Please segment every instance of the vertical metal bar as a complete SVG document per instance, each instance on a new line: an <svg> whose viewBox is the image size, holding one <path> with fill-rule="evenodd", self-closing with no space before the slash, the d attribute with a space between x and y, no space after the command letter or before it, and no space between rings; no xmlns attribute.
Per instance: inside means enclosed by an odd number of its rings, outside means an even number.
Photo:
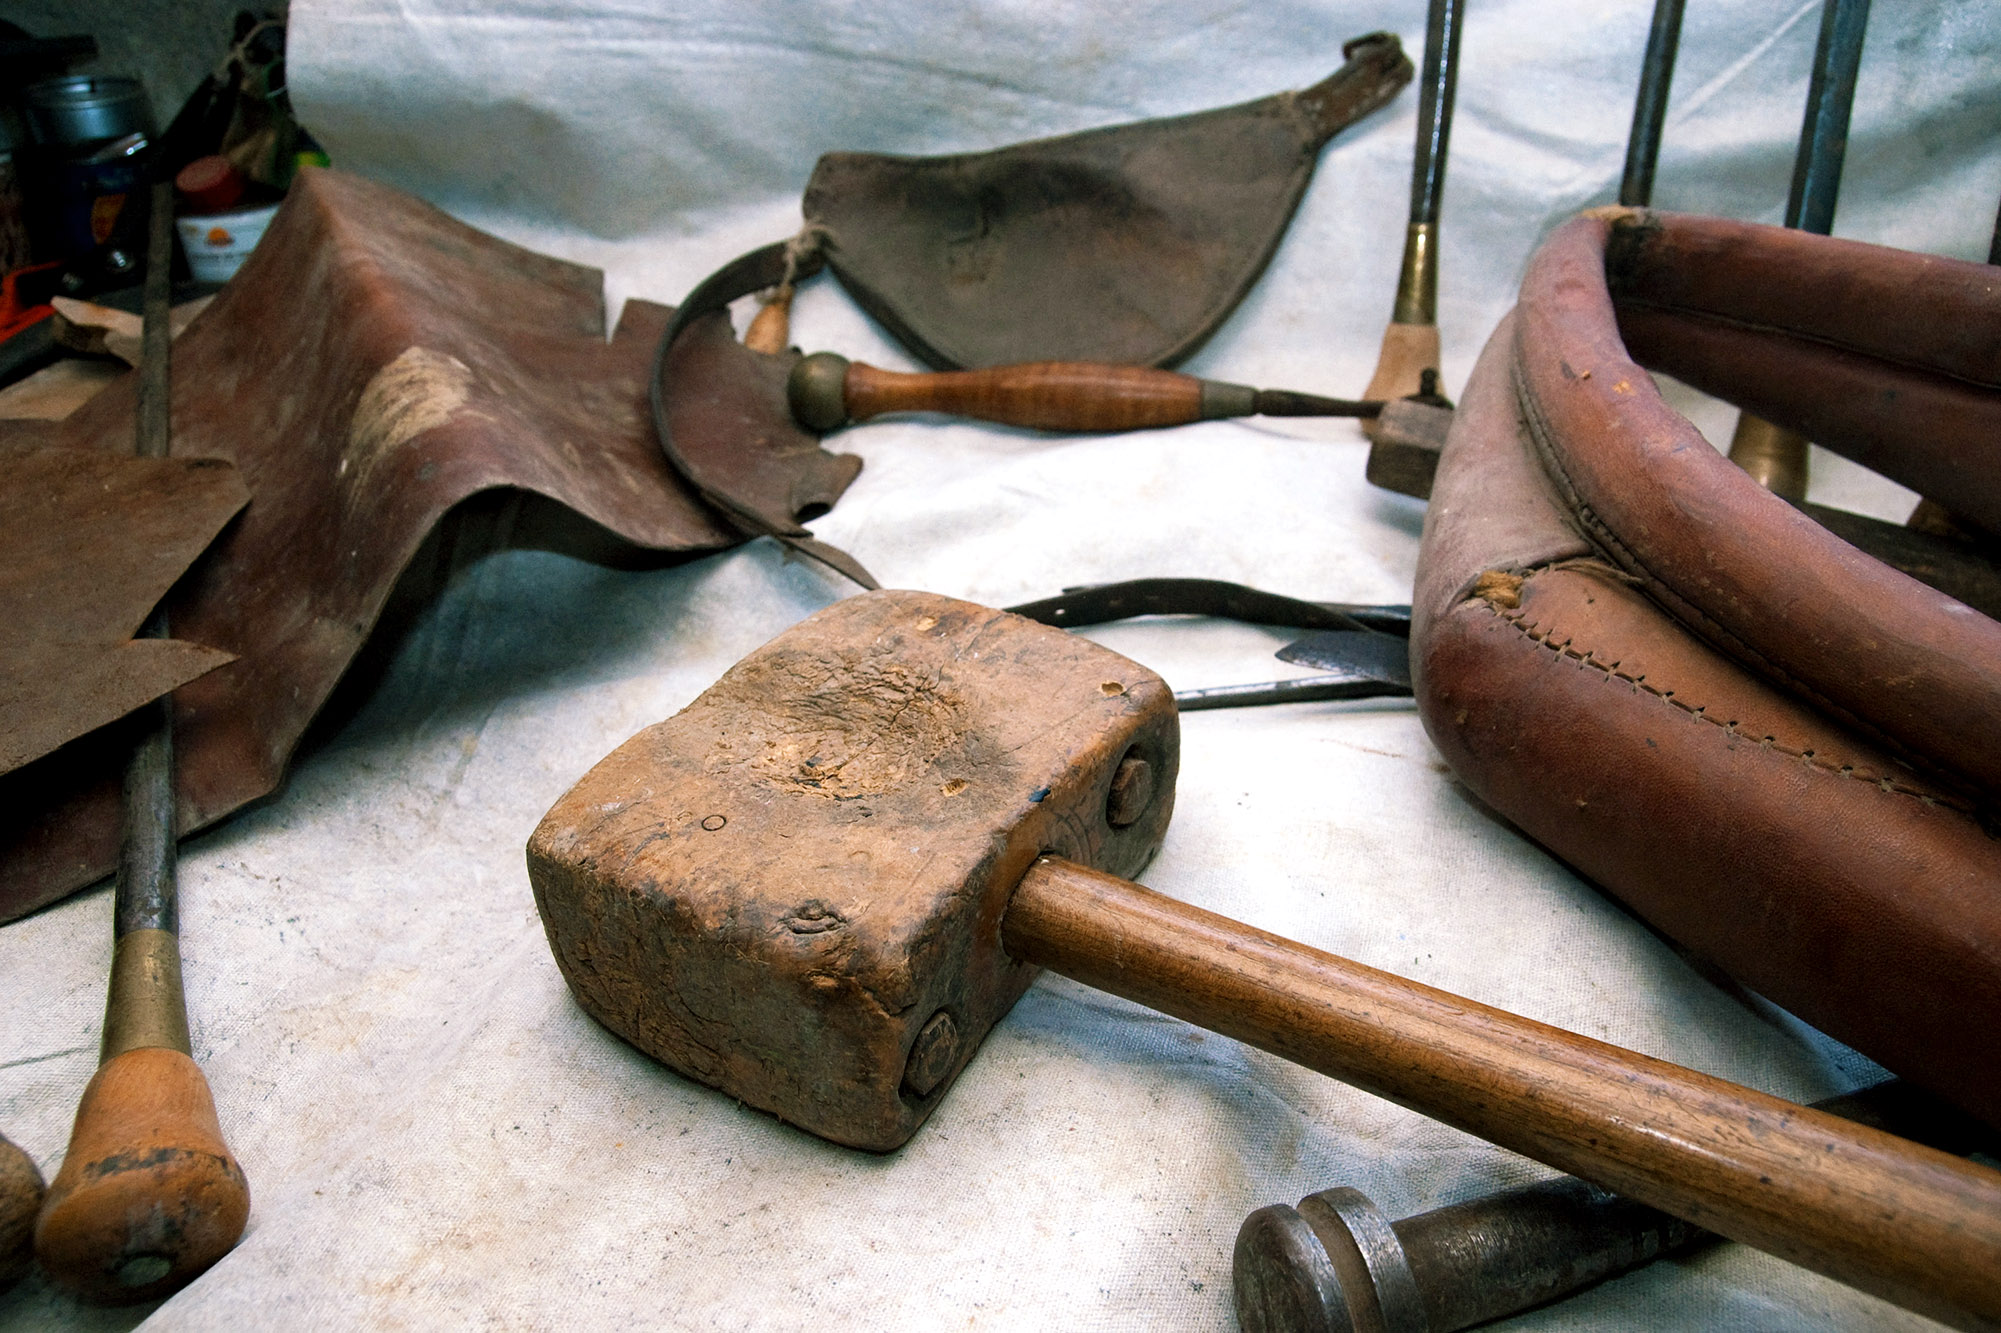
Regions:
<svg viewBox="0 0 2001 1333"><path fill-rule="evenodd" d="M1646 207L1650 202L1656 163L1664 125L1685 0L1657 0L1642 69L1619 194L1619 204L1632 207Z"/></svg>
<svg viewBox="0 0 2001 1333"><path fill-rule="evenodd" d="M114 961L100 1056L107 1060L129 1049L160 1046L190 1052L179 956L176 869L176 822L170 698L161 698L134 714L141 729L124 774L123 826L114 900ZM135 450L141 458L167 458L171 447L170 313L172 244L172 184L164 181L151 187ZM166 637L168 630L165 609L156 607L140 631L142 637Z"/></svg>
<svg viewBox="0 0 2001 1333"><path fill-rule="evenodd" d="M1830 232L1839 188L1870 0L1826 0L1811 74L1806 110L1785 217L1785 226L1824 235ZM1728 456L1769 490L1795 502L1805 500L1808 483L1809 447L1806 437L1744 412L1733 437Z"/></svg>
<svg viewBox="0 0 2001 1333"><path fill-rule="evenodd" d="M1429 8L1425 49L1419 84L1419 111L1405 252L1392 319L1396 324L1433 325L1436 320L1437 264L1437 233L1456 86L1456 70L1464 0L1432 0Z"/></svg>
<svg viewBox="0 0 2001 1333"><path fill-rule="evenodd" d="M1847 143L1853 101L1870 4L1868 0L1825 0L1801 137L1785 217L1785 226L1825 235L1831 230Z"/></svg>
<svg viewBox="0 0 2001 1333"><path fill-rule="evenodd" d="M1456 68L1464 0L1433 0L1429 8L1423 68L1421 72L1418 131L1409 220L1413 223L1435 223L1439 216L1456 85Z"/></svg>

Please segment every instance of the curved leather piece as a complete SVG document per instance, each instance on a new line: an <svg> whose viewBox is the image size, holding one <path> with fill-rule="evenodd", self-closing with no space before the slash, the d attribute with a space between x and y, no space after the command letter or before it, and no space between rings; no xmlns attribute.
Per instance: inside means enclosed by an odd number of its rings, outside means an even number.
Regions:
<svg viewBox="0 0 2001 1333"><path fill-rule="evenodd" d="M1105 128L978 153L916 158L854 153L828 153L817 165L803 197L806 220L821 232L827 260L859 303L922 360L939 370L1065 359L1171 366L1207 340L1264 269L1312 176L1319 150L1334 133L1391 101L1413 73L1395 35L1379 32L1345 44L1343 68L1317 86L1219 110Z"/></svg>
<svg viewBox="0 0 2001 1333"><path fill-rule="evenodd" d="M1553 239L1558 264L1532 267L1522 306L1497 329L1472 376L1442 457L1421 547L1411 655L1419 707L1434 744L1474 793L1669 935L1821 1029L1993 1123L2001 1124L2001 1063L1992 1059L1993 1033L2001 1030L2001 844L1983 828L1964 783L1924 776L1884 745L1700 636L1673 614L1697 598L1730 614L1774 592L1728 563L1744 557L1742 535L1717 530L1734 523L1764 534L1787 594L1875 585L1810 524L1797 534L1784 504L1738 493L1733 468L1662 402L1611 332L1609 301L1578 330L1562 322L1580 308L1590 317L1591 270L1574 252L1601 254L1606 222L1588 218ZM1685 540L1692 524L1711 538L1716 563L1685 600L1654 569L1688 570L1656 552Z"/></svg>
<svg viewBox="0 0 2001 1333"><path fill-rule="evenodd" d="M189 833L278 788L297 742L370 634L394 587L441 518L474 495L502 490L519 498L520 526L609 555L636 547L659 552L715 551L737 543L742 535L679 478L655 444L646 409L646 367L669 311L632 300L607 342L600 273L485 236L412 197L341 171L304 171L245 267L173 345L173 456L231 462L251 501L166 599L174 635L237 658L174 691L179 829ZM111 869L119 846L119 775L130 740L111 727L80 738L0 779L0 920L16 916L90 883ZM52 432L58 448L130 454L137 377L115 381Z"/></svg>
<svg viewBox="0 0 2001 1333"><path fill-rule="evenodd" d="M1862 269L1885 300L1903 277L1947 306L1877 305L1873 348L1858 317L1847 315L1792 379L1780 407L1824 396L1818 365L1837 360L1851 375L1856 401L1895 393L1913 371L1943 373L1911 358L1926 351L1923 340L1899 335L1924 323L1967 321L2001 328L2001 287L1924 281L1945 261L1767 228L1676 215L1614 212L1577 218L1556 232L1528 267L1514 329L1513 376L1531 440L1557 493L1594 546L1682 622L1732 657L1918 762L1944 769L1985 794L2001 790L2001 625L1858 551L1752 481L1664 402L1622 340L1606 278L1606 243L1619 230L1622 271L1648 271L1647 251L1671 238L1725 236L1744 282L1707 291L1709 312L1735 322L1742 362L1754 367L1769 347L1799 349L1812 329L1769 328L1754 321L1777 310L1841 306L1823 290L1830 280ZM1876 414L1877 452L1935 453L1940 445L1925 421ZM1956 508L1999 448L1990 436L1949 471L1968 479L1933 496ZM2001 392L1959 380L1963 392L1980 396L1971 432L2001 408ZM1934 347L1947 370L1978 369L1979 359ZM1832 246L1811 265L1789 267L1788 258ZM1658 262L1705 263L1698 248ZM1656 278L1647 290L1670 297L1675 285Z"/></svg>
<svg viewBox="0 0 2001 1333"><path fill-rule="evenodd" d="M1612 212L1605 264L1621 333L1640 362L1748 409L1920 492L1949 500L1953 511L2001 532L2001 395L2001 268L1721 219Z"/></svg>
<svg viewBox="0 0 2001 1333"><path fill-rule="evenodd" d="M800 427L787 402L786 381L801 354L794 348L774 356L750 349L737 340L726 309L732 300L819 272L822 262L818 253L795 254L788 242L777 242L742 255L706 278L672 314L656 346L648 393L655 433L665 458L683 479L746 536L768 535L838 571L867 589L879 586L865 568L845 551L814 539L802 520L830 509L863 468L862 459L821 449L818 436Z"/></svg>

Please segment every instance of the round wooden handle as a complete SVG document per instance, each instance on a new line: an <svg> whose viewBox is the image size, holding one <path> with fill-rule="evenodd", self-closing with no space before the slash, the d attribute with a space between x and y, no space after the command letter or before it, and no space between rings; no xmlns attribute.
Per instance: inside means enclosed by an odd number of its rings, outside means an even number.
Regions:
<svg viewBox="0 0 2001 1333"><path fill-rule="evenodd" d="M2001 1173L1705 1075L1504 1012L1286 940L1085 867L1045 856L1019 882L1001 924L1006 953L1280 1055L1608 1188L1963 1328L2001 1329Z"/></svg>
<svg viewBox="0 0 2001 1333"><path fill-rule="evenodd" d="M9 1140L0 1136L0 1292L24 1275L33 1260L31 1243L34 1220L45 1193L44 1181L33 1160Z"/></svg>
<svg viewBox="0 0 2001 1333"><path fill-rule="evenodd" d="M125 1051L102 1065L83 1094L66 1156L35 1224L35 1252L52 1279L92 1301L124 1304L160 1298L196 1277L235 1246L248 1218L249 1196L245 1178L222 1137L209 1088L195 1060L175 1050L151 1047Z"/></svg>
<svg viewBox="0 0 2001 1333"><path fill-rule="evenodd" d="M891 412L932 411L1043 430L1089 432L1139 430L1204 420L1203 381L1177 372L1112 364L1049 362L979 370L916 374L888 371L861 363L850 365L844 382L847 417L856 422Z"/></svg>

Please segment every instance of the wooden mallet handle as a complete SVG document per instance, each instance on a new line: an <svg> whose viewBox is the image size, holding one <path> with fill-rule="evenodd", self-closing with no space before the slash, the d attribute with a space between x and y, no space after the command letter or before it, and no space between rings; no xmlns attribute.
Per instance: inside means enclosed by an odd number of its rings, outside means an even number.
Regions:
<svg viewBox="0 0 2001 1333"><path fill-rule="evenodd" d="M1959 1327L2001 1329L2001 1173L1737 1085L1479 1004L1283 939L1074 863L1045 856L1016 888L1000 926L1006 953L1297 1062L1601 1185Z"/></svg>

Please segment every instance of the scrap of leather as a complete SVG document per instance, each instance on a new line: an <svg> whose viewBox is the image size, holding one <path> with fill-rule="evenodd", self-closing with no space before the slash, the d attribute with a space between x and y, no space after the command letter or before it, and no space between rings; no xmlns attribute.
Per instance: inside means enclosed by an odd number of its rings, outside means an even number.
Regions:
<svg viewBox="0 0 2001 1333"><path fill-rule="evenodd" d="M830 153L819 161L804 196L804 217L820 233L827 261L859 303L922 360L941 370L1065 359L1169 366L1190 355L1227 316L1264 269L1307 186L1321 148L1335 133L1388 103L1413 75L1396 37L1380 32L1346 43L1343 68L1313 88L1198 114L1132 123L977 153L918 158L856 153Z"/></svg>
<svg viewBox="0 0 2001 1333"><path fill-rule="evenodd" d="M53 448L4 455L7 484L0 488L0 652L0 774L6 774L232 660L229 653L182 640L133 637L155 605L249 497L231 465L217 459L148 459Z"/></svg>
<svg viewBox="0 0 2001 1333"><path fill-rule="evenodd" d="M648 358L669 314L664 307L630 302L613 339L605 341L600 274L486 237L410 196L341 172L306 170L247 265L175 344L172 419L174 457L230 461L252 496L247 508L166 602L174 634L238 659L174 692L180 831L194 830L277 788L296 742L369 633L400 574L442 515L478 492L509 490L552 501L593 536L664 552L717 550L741 536L682 482L656 448L646 409ZM0 793L9 814L0 846L0 919L11 918L92 882L111 868L117 844L117 760L89 736L5 777ZM135 395L130 378L112 385L50 432L67 449L118 452L131 448Z"/></svg>
<svg viewBox="0 0 2001 1333"><path fill-rule="evenodd" d="M795 255L783 242L742 255L703 281L673 313L660 338L650 378L649 400L660 450L679 475L746 536L771 536L871 590L880 585L850 554L814 538L802 522L831 508L860 472L863 461L854 455L829 453L796 420L787 402L786 383L801 354L795 349L768 355L736 340L727 309L731 300L819 271L819 259Z"/></svg>
<svg viewBox="0 0 2001 1333"><path fill-rule="evenodd" d="M1992 1058L1992 1033L2001 1029L2001 845L1983 821L1996 789L1981 767L2001 746L1995 623L1853 550L1741 474L1667 406L1619 336L1633 255L1665 237L1694 268L1704 239L1728 233L1744 253L1768 255L1756 292L1714 287L1716 313L1752 351L1819 341L1821 358L1860 367L1868 345L1835 327L1760 328L1757 310L1813 311L1826 270L1784 262L1801 236L1706 219L1630 213L1582 218L1558 232L1528 269L1519 307L1497 329L1469 382L1439 467L1419 558L1412 656L1420 713L1441 754L1476 794L1668 934L1752 988L1899 1073L2001 1125L2001 1067ZM1913 335L1876 385L1965 371L1967 363ZM1876 308L1885 326L1996 318L1963 305L1937 310ZM1922 257L1849 246L1836 271L1929 267ZM1880 451L1931 450L1924 420L1881 422ZM1968 735L1941 737L1910 725L1911 700L1957 718ZM1798 420L1825 380L1811 372L1791 384L1785 408ZM1644 288L1673 318L1670 275L1662 271ZM1635 307L1657 338L1661 309Z"/></svg>

